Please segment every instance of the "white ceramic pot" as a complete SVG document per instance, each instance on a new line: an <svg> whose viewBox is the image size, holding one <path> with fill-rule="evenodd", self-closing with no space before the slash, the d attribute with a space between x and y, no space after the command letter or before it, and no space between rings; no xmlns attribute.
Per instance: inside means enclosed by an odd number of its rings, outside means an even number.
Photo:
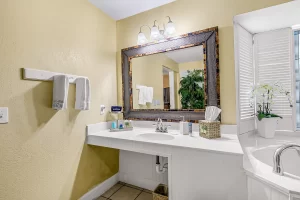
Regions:
<svg viewBox="0 0 300 200"><path fill-rule="evenodd" d="M272 138L274 137L278 122L278 120L281 118L275 117L273 118L263 118L260 122L257 118L257 126L258 132L261 137L268 138Z"/></svg>

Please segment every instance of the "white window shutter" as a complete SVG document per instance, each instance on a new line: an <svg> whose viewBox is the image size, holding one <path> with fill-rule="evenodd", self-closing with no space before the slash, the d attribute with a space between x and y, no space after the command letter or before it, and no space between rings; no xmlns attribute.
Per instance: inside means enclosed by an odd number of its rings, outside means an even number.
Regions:
<svg viewBox="0 0 300 200"><path fill-rule="evenodd" d="M238 96L237 97L237 106L238 104L237 110L239 118L238 120L239 122L239 133L245 133L251 131L255 129L254 116L254 108L250 107L250 103L249 99L251 90L254 83L254 78L255 72L254 74L253 57L253 38L252 34L248 32L243 28L237 24L235 24L235 52L236 50L235 57L237 69L236 74L237 78L235 79L238 80L237 87Z"/></svg>
<svg viewBox="0 0 300 200"><path fill-rule="evenodd" d="M286 90L290 91L293 96L293 59L292 42L293 33L290 28L285 28L287 29L283 29L272 31L257 34L254 36L255 60L255 82L260 84L267 83L271 84L275 82L281 83ZM274 104L272 107L272 113L280 115L284 119L279 121L278 130L294 130L293 126L294 122L293 117L293 108L290 107L290 103L285 95L278 95L274 100Z"/></svg>

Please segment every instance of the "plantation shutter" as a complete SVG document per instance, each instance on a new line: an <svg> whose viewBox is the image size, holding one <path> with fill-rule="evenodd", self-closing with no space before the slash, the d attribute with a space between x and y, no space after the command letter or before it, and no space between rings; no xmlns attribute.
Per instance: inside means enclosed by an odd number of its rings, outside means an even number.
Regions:
<svg viewBox="0 0 300 200"><path fill-rule="evenodd" d="M267 83L271 84L275 82L279 82L283 85L284 89L288 90L293 96L293 69L292 60L293 62L292 40L293 38L292 29L288 28L272 31L257 34L254 36L255 60L256 83L261 83L259 84ZM290 103L285 95L277 95L277 97L273 99L275 104L272 107L272 112L279 115L283 117L283 120L279 120L278 130L294 130L293 125L293 108L290 107Z"/></svg>
<svg viewBox="0 0 300 200"><path fill-rule="evenodd" d="M251 89L254 84L254 78L253 55L253 38L251 34L237 24L235 24L235 30L236 34L235 36L236 64L237 68L236 74L238 82L236 85L238 92L237 102L238 108L237 107L239 118L239 133L245 133L255 129L254 116L254 108L251 109L249 99Z"/></svg>

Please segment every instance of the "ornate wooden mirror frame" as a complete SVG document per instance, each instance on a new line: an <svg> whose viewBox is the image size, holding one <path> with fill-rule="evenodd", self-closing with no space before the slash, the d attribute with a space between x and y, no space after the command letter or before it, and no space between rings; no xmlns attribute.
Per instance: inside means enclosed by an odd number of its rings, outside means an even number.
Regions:
<svg viewBox="0 0 300 200"><path fill-rule="evenodd" d="M121 53L122 59L122 79L124 119L141 120L148 120L152 121L158 118L161 118L168 121L179 121L181 115L190 121L195 122L204 119L205 109L172 109L168 110L164 109L133 109L132 78L132 65L131 59L134 58L176 50L203 45L204 63L204 80L205 102L205 106L220 106L220 92L219 69L219 57L218 34L218 27L215 27L198 31L167 39L157 43L150 43L122 49Z"/></svg>

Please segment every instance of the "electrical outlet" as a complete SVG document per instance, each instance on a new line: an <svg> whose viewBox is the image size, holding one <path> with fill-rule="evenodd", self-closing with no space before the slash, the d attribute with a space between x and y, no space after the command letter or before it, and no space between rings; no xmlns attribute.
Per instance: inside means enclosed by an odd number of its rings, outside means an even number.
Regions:
<svg viewBox="0 0 300 200"><path fill-rule="evenodd" d="M156 100L156 105L160 105L160 100Z"/></svg>
<svg viewBox="0 0 300 200"><path fill-rule="evenodd" d="M8 116L9 118L8 113L8 107L0 107L0 124L3 124L8 123L9 119Z"/></svg>
<svg viewBox="0 0 300 200"><path fill-rule="evenodd" d="M152 103L154 107L155 105L156 107L156 100L154 98Z"/></svg>

